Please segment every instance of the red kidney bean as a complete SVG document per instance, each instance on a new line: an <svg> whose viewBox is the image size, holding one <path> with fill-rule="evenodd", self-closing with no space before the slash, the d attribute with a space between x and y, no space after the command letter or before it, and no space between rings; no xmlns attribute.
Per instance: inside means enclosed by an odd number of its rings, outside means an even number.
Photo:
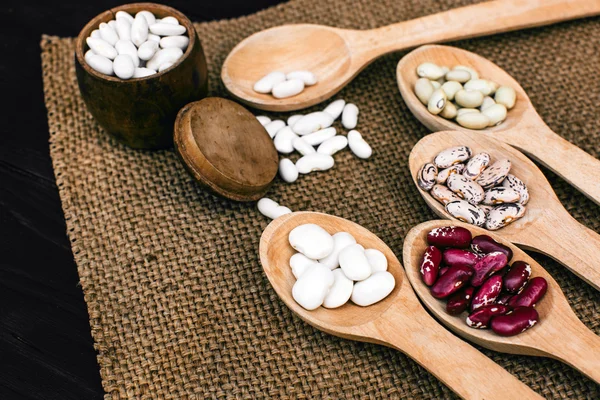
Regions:
<svg viewBox="0 0 600 400"><path fill-rule="evenodd" d="M497 304L508 305L509 300L513 297L513 294L504 292L502 292L498 297L496 300L496 302Z"/></svg>
<svg viewBox="0 0 600 400"><path fill-rule="evenodd" d="M479 308L473 312L467 317L466 322L469 327L480 329L484 329L488 327L490 320L494 317L501 316L505 314L510 311L510 307L504 305L494 304L489 304Z"/></svg>
<svg viewBox="0 0 600 400"><path fill-rule="evenodd" d="M473 266L480 258L479 256L469 251L461 249L450 248L443 251L443 260L445 265L449 266L462 265Z"/></svg>
<svg viewBox="0 0 600 400"><path fill-rule="evenodd" d="M529 281L521 292L510 299L508 305L512 307L532 307L543 297L547 290L547 282L544 278L540 277L535 277L529 280Z"/></svg>
<svg viewBox="0 0 600 400"><path fill-rule="evenodd" d="M468 283L474 271L470 267L457 265L459 266L450 267L444 275L439 278L431 288L431 294L436 298L445 298L458 291Z"/></svg>
<svg viewBox="0 0 600 400"><path fill-rule="evenodd" d="M487 279L480 287L475 294L471 303L471 311L474 311L479 308L486 305L494 303L501 292L502 288L502 276L495 275Z"/></svg>
<svg viewBox="0 0 600 400"><path fill-rule="evenodd" d="M428 244L443 248L446 247L467 248L471 242L472 236L471 232L465 228L450 226L432 229L427 235Z"/></svg>
<svg viewBox="0 0 600 400"><path fill-rule="evenodd" d="M472 298L475 288L471 286L465 288L465 289L455 293L451 296L449 298L446 305L446 310L448 314L453 315L457 315L461 313L467 309Z"/></svg>
<svg viewBox="0 0 600 400"><path fill-rule="evenodd" d="M521 333L535 325L539 320L539 316L536 310L532 307L516 307L511 314L496 316L491 321L491 329L497 334L503 336L512 336Z"/></svg>
<svg viewBox="0 0 600 400"><path fill-rule="evenodd" d="M512 260L513 252L509 247L502 244L496 241L488 235L479 235L474 237L471 243L471 247L474 252L486 254L494 252L499 251L505 254L508 260Z"/></svg>
<svg viewBox="0 0 600 400"><path fill-rule="evenodd" d="M440 277L446 273L448 271L449 267L445 266L439 269L438 277Z"/></svg>
<svg viewBox="0 0 600 400"><path fill-rule="evenodd" d="M423 280L425 284L429 286L433 285L436 280L438 276L439 268L442 258L442 253L437 247L433 246L428 246L425 251L423 255L420 268L420 272Z"/></svg>
<svg viewBox="0 0 600 400"><path fill-rule="evenodd" d="M528 280L531 274L531 268L529 264L523 261L517 261L512 264L510 270L506 274L503 279L504 286L504 290L511 293L517 293L524 287Z"/></svg>
<svg viewBox="0 0 600 400"><path fill-rule="evenodd" d="M488 254L487 254L482 258L473 266L474 272L473 276L471 280L471 284L476 287L481 285L485 280L489 276L502 269L507 263L507 257L504 253L500 252L493 252Z"/></svg>

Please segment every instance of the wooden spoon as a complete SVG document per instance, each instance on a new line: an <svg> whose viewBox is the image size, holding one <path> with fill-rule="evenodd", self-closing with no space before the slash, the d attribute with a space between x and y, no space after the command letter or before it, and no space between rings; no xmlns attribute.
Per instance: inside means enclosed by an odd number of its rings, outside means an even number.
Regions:
<svg viewBox="0 0 600 400"><path fill-rule="evenodd" d="M596 203L600 205L600 161L555 133L545 124L534 108L523 88L505 71L490 61L476 54L450 46L431 45L418 48L402 58L397 67L397 80L400 91L405 102L416 118L432 131L460 130L466 132L476 132L480 135L485 134L510 144L526 153L564 179ZM420 102L414 93L414 85L418 77L416 73L417 66L425 61L429 61L451 67L457 65L466 65L472 67L479 72L480 78L487 79L514 88L517 94L516 104L508 113L505 121L499 125L478 131L467 129L454 122L432 114L427 111L427 107Z"/></svg>
<svg viewBox="0 0 600 400"><path fill-rule="evenodd" d="M259 252L264 271L278 295L290 309L306 322L318 329L343 338L385 345L399 350L411 357L463 398L474 399L505 399L508 392L515 398L540 398L536 393L487 357L440 326L421 306L410 285L405 279L403 268L394 254L382 240L368 230L350 221L325 214L310 212L298 212L279 217L271 222L261 236ZM318 224L331 234L342 231L349 232L366 248L376 248L384 253L388 261L388 269L395 277L396 285L391 294L380 302L365 308L349 303L337 309L319 308L313 311L307 311L296 303L292 297L292 287L295 281L288 261L295 251L288 243L288 235L294 227L307 223Z"/></svg>
<svg viewBox="0 0 600 400"><path fill-rule="evenodd" d="M512 337L502 337L489 330L474 329L467 326L465 322L468 313L458 316L448 315L445 310L446 302L435 298L431 295L429 289L422 281L419 270L422 255L427 245L427 233L434 228L451 225L447 220L435 220L420 224L411 229L404 240L403 251L403 259L407 276L413 288L423 303L441 322L458 335L483 347L500 352L550 357L560 360L578 370L600 384L600 338L591 331L576 317L568 303L559 285L545 269L523 251L509 243L500 236L469 224L453 221L452 225L465 227L471 231L473 236L485 234L510 247L514 252L513 260L520 260L529 263L532 269L532 277L539 276L545 278L548 284L548 291L536 307L540 317L539 323L528 331Z"/></svg>
<svg viewBox="0 0 600 400"><path fill-rule="evenodd" d="M534 163L517 150L487 135L483 135L479 132L446 131L434 133L426 136L417 143L409 155L409 166L413 180L417 186L416 177L420 168L424 163L431 162L439 152L447 148L462 145L469 146L474 154L485 151L491 155L492 161L507 158L512 162L511 173L523 180L529 189L530 197L525 215L520 219L497 231L498 235L526 249L537 251L547 255L561 263L595 288L600 290L600 235L584 226L574 219L562 205L544 175ZM421 195L436 214L444 218L455 219L446 212L443 205L436 200L428 193L419 188Z"/></svg>
<svg viewBox="0 0 600 400"><path fill-rule="evenodd" d="M519 0L503 0L481 3L370 30L350 30L318 25L302 24L279 26L256 33L240 42L230 53L222 66L221 77L228 91L237 99L255 108L274 111L288 111L302 109L326 100L339 91L370 63L380 56L391 52L410 48L424 44L448 41L493 34L554 23L566 20L596 15L600 13L600 0L550 0L531 2ZM299 70L309 70L317 75L319 82L295 96L278 100L269 94L259 94L253 90L254 83L267 74L277 70L288 72Z"/></svg>

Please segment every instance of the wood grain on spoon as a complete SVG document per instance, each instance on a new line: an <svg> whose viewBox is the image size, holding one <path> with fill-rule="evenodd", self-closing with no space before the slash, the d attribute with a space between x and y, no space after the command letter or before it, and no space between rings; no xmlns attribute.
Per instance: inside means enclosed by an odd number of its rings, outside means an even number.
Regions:
<svg viewBox="0 0 600 400"><path fill-rule="evenodd" d="M447 131L434 133L426 136L417 143L409 155L409 166L413 181L417 187L416 178L417 172L424 163L431 162L440 151L454 146L465 145L470 147L474 154L481 152L489 153L493 161L506 158L512 162L511 173L524 181L528 188L530 197L524 217L495 232L507 240L523 247L545 254L558 261L595 288L600 290L600 235L579 223L567 211L560 202L546 178L536 165L519 151L489 136L476 132ZM436 200L428 193L419 188L419 192L430 207L439 217L454 219L446 211L443 205Z"/></svg>
<svg viewBox="0 0 600 400"><path fill-rule="evenodd" d="M397 67L397 78L399 89L406 104L417 119L432 131L456 130L489 135L510 144L531 156L575 187L594 202L600 205L600 161L555 133L547 126L536 111L523 88L505 71L490 61L476 54L455 47L434 45L420 47L403 57ZM517 100L514 108L508 111L507 119L499 125L477 131L462 127L453 121L428 113L427 108L418 99L414 93L414 86L417 79L416 69L418 65L427 61L446 66L467 65L478 71L480 78L487 79L514 88L517 94Z"/></svg>
<svg viewBox="0 0 600 400"><path fill-rule="evenodd" d="M305 108L328 99L340 90L369 64L381 55L429 43L435 43L487 35L550 24L566 20L596 15L600 13L600 0L548 0L542 1L500 0L477 4L370 30L350 30L318 25L303 24L279 26L256 33L240 42L230 53L222 66L221 77L228 91L237 99L255 108L273 111L290 111ZM271 95L255 93L252 88L255 82L270 72L278 70L285 72L306 69L312 71L320 81L296 96L278 100Z"/></svg>
<svg viewBox="0 0 600 400"><path fill-rule="evenodd" d="M540 398L536 393L484 355L443 328L423 309L406 279L402 266L394 254L381 239L363 227L344 219L325 214L310 212L286 214L272 221L261 236L259 252L264 271L277 294L292 311L309 324L328 333L348 339L380 344L396 348L411 357L463 398L472 399L505 399L507 392L519 399ZM384 253L388 261L388 271L395 276L396 286L390 295L379 303L363 308L350 303L336 309L319 308L313 311L307 311L297 304L292 297L292 287L295 281L288 261L295 251L288 243L289 232L297 226L306 223L318 224L331 234L342 231L349 232L366 248L376 248Z"/></svg>
<svg viewBox="0 0 600 400"><path fill-rule="evenodd" d="M546 270L524 252L501 237L485 230L463 223L436 220L423 223L414 227L406 236L403 248L403 259L407 276L413 288L426 307L445 325L463 338L493 350L508 353L551 357L567 363L600 384L600 338L587 328L574 314L558 284ZM485 234L510 247L514 254L512 261L520 260L529 263L532 269L532 278L537 276L545 278L548 284L548 291L536 307L540 317L539 323L527 331L512 337L502 337L489 330L473 329L465 324L466 312L458 316L449 315L445 310L446 301L436 299L431 295L429 289L422 281L419 270L422 255L427 245L427 233L435 228L450 225L461 226L470 230L474 236Z"/></svg>

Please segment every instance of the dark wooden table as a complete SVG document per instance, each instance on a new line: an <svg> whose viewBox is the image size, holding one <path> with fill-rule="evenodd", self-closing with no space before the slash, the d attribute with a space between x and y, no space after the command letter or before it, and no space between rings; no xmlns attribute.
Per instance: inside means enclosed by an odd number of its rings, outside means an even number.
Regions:
<svg viewBox="0 0 600 400"><path fill-rule="evenodd" d="M39 42L43 33L61 36L76 36L87 21L104 10L123 3L109 0L76 1L66 0L60 2L33 0L19 0L0 6L0 100L1 107L0 132L0 399L94 399L103 397L103 392L88 322L88 315L66 231L63 215L49 155L47 119L43 96ZM245 15L281 2L281 0L228 0L188 1L178 0L165 3L183 12L193 21L204 21Z"/></svg>

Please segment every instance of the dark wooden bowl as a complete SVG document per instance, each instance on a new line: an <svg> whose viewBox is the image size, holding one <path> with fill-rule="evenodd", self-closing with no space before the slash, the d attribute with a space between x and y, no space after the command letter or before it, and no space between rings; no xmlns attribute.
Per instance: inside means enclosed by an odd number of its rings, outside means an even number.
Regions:
<svg viewBox="0 0 600 400"><path fill-rule="evenodd" d="M172 146L174 121L179 110L188 103L204 98L207 93L207 68L205 56L201 44L191 21L182 13L170 7L153 3L134 3L120 6L106 11L91 20L81 31L76 41L75 58L76 74L81 94L88 109L102 127L119 141L133 148L154 149ZM133 15L142 10L148 10L160 18L173 15L186 28L190 41L185 53L177 63L169 68L150 77L122 80L114 76L108 76L95 71L84 61L84 55L88 48L85 40L100 23L113 20L117 11L126 11Z"/></svg>

